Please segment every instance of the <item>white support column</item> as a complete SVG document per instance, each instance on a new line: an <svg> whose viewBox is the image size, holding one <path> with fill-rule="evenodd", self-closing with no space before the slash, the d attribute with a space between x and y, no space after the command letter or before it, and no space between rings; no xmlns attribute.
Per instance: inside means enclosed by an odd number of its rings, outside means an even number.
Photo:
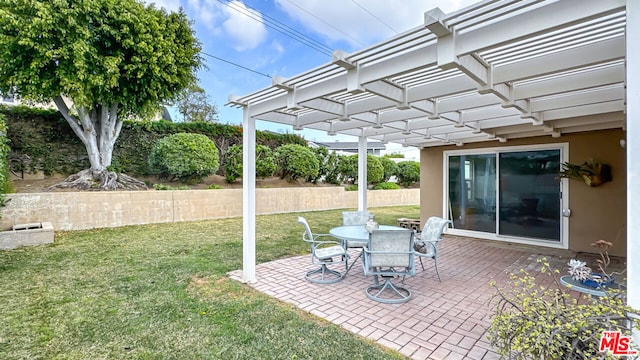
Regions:
<svg viewBox="0 0 640 360"><path fill-rule="evenodd" d="M362 134L359 138L358 147L358 211L367 211L367 139L364 134L364 130L362 130Z"/></svg>
<svg viewBox="0 0 640 360"><path fill-rule="evenodd" d="M640 215L640 157L640 102L636 101L640 98L640 1L634 0L627 0L626 9L627 14L626 43L626 107L626 142L627 164L627 304L636 309L640 309ZM634 340L636 344L640 344L640 331L634 330Z"/></svg>
<svg viewBox="0 0 640 360"><path fill-rule="evenodd" d="M243 107L243 176L242 174L243 183L243 281L248 282L256 282L256 262L255 258L256 248L256 221L255 170L256 166L255 161L256 135L255 119L249 116L249 106Z"/></svg>

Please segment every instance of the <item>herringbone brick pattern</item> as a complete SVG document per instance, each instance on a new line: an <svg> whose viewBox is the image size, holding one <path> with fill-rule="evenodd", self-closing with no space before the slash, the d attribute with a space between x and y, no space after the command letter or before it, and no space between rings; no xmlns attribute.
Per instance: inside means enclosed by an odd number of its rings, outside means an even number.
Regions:
<svg viewBox="0 0 640 360"><path fill-rule="evenodd" d="M389 348L394 349L412 359L499 359L485 335L491 316L489 301L495 290L488 285L492 279L499 284L505 284L509 274L522 268L531 270L541 265L535 260L545 255L555 268L562 270L571 254L566 251L514 245L446 235L439 248L438 266L442 281L438 283L432 260L425 259L425 271L420 270L419 263L417 277L406 279L405 285L414 294L409 302L402 304L384 304L373 301L366 297L364 290L374 280L364 275L359 261L341 282L328 285L311 284L304 279L305 272L313 268L309 256L293 257L257 265L257 282L250 285L261 292L291 304ZM541 276L538 281L549 282L549 277ZM357 255L357 249L352 249L352 259Z"/></svg>

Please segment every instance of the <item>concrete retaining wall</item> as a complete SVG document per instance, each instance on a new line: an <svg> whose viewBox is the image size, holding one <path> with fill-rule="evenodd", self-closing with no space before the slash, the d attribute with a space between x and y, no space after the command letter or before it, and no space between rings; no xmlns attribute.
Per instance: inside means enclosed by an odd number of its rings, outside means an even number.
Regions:
<svg viewBox="0 0 640 360"><path fill-rule="evenodd" d="M109 192L63 192L11 194L7 197L12 200L2 210L2 229L8 229L17 224L46 221L52 223L55 230L74 230L181 221L190 221L219 218L242 216L242 189L222 189L216 190L141 191ZM357 208L357 192L347 192L341 187L314 187L312 188L264 188L256 189L256 210L258 214L265 214L349 208ZM412 205L419 205L420 189L367 191L368 207Z"/></svg>

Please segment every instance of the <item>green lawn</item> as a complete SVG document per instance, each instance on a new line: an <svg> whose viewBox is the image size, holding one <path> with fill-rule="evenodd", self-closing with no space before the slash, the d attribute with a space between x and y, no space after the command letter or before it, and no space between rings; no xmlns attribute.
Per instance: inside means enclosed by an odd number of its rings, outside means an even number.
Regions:
<svg viewBox="0 0 640 360"><path fill-rule="evenodd" d="M399 354L385 350L334 325L263 295L244 285L226 278L226 272L242 268L242 227L240 218L56 233L55 244L0 252L0 359L357 359L400 359ZM307 213L260 216L257 221L257 262L263 262L292 255L305 254L309 251L301 239L302 227L296 223L296 215L306 216L315 232L324 232L341 222L340 210ZM418 206L371 209L381 224L394 224L397 217L419 217Z"/></svg>

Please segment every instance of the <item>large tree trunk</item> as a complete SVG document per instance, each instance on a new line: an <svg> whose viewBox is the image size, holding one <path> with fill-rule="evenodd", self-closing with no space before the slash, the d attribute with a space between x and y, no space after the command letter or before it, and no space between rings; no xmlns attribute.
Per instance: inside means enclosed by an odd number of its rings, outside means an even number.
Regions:
<svg viewBox="0 0 640 360"><path fill-rule="evenodd" d="M108 167L111 165L113 149L122 127L122 120L117 117L118 103L105 103L97 105L90 109L79 106L75 107L78 113L77 117L70 114L69 109L62 97L56 97L54 101L59 110L86 148L90 163L90 169L84 170L67 178L63 183L52 186L49 190L61 188L76 188L82 190L136 190L147 189L146 185L142 182L126 175L108 171Z"/></svg>

